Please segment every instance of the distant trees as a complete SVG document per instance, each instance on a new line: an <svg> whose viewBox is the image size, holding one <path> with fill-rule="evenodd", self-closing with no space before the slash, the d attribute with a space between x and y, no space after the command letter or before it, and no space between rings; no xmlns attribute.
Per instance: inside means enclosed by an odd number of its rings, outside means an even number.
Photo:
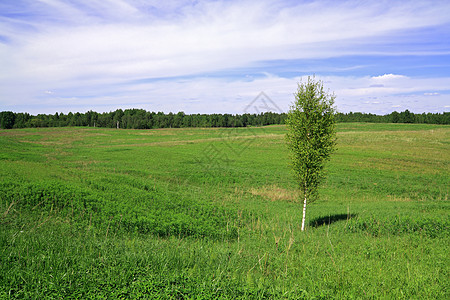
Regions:
<svg viewBox="0 0 450 300"><path fill-rule="evenodd" d="M286 114L269 113L237 115L229 114L194 114L188 115L183 112L173 113L151 112L141 109L129 109L123 110L119 109L108 113L99 113L91 111L84 113L73 113L71 112L66 115L62 113L58 113L46 115L41 114L34 116L27 114L9 112L15 120L11 128L38 127L86 126L91 126L112 128L116 127L118 121L121 128L130 129L175 128L190 127L234 127L255 126L277 124L283 124Z"/></svg>
<svg viewBox="0 0 450 300"><path fill-rule="evenodd" d="M305 225L306 208L307 202L315 199L317 195L319 185L324 177L324 164L329 158L335 147L336 140L335 121L335 111L333 107L335 96L327 94L324 90L322 82L308 76L308 82L299 84L297 92L295 95L295 100L288 114L286 122L288 130L286 137L287 144L292 158L292 167L304 199L303 204L303 214L301 226L301 230L304 231Z"/></svg>
<svg viewBox="0 0 450 300"><path fill-rule="evenodd" d="M0 127L4 129L9 129L13 128L15 121L15 115L13 112L9 111L2 111L4 112L0 112Z"/></svg>
<svg viewBox="0 0 450 300"><path fill-rule="evenodd" d="M435 124L450 125L450 112L436 113L430 113L414 114L408 110L404 110L406 111L400 113L395 111L389 114L385 115L379 115L362 113L358 112L342 113L337 113L336 118L336 122L358 122L381 123L412 123L431 124Z"/></svg>
<svg viewBox="0 0 450 300"><path fill-rule="evenodd" d="M162 112L151 112L141 109L120 109L110 112L98 113L91 110L85 113L69 113L41 114L34 116L27 113L16 113L9 111L0 112L0 128L4 129L15 128L38 127L92 126L100 127L115 128L118 120L121 128L132 129L171 128L186 127L236 127L259 126L278 124L284 124L286 119L287 113L280 113L268 112L257 114L186 114L182 112L166 114ZM415 114L409 111L399 112L395 112L382 116L373 114L357 113L337 113L336 118L336 122L361 122L384 123L417 123L440 124L450 124L450 112L438 113L431 113Z"/></svg>

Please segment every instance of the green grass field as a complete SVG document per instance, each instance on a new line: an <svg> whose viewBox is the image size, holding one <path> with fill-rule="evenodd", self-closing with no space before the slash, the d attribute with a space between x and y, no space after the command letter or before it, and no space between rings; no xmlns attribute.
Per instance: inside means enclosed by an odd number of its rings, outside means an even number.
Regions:
<svg viewBox="0 0 450 300"><path fill-rule="evenodd" d="M61 128L1 130L0 138L0 299L65 299L72 298L89 299L334 299L450 299L450 223L448 198L450 178L450 127L434 125L378 124L348 123L338 125L338 149L327 166L327 179L320 191L320 199L307 207L307 232L300 232L301 202L289 165L287 149L284 142L285 126L275 126L231 129L219 128L128 130L89 128Z"/></svg>

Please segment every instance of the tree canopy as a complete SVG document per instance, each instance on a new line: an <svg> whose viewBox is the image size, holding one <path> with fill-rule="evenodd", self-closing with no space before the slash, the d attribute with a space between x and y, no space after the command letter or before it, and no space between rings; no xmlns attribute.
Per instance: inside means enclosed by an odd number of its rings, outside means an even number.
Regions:
<svg viewBox="0 0 450 300"><path fill-rule="evenodd" d="M294 174L304 198L304 203L302 225L302 232L304 229L304 225L306 209L306 202L315 200L318 192L318 188L324 177L324 164L329 158L335 147L336 141L335 118L334 101L336 97L325 92L321 81L315 81L314 78L308 77L308 81L298 85L298 89L295 95L295 100L288 114L286 121L288 131L286 135L286 140L291 156Z"/></svg>

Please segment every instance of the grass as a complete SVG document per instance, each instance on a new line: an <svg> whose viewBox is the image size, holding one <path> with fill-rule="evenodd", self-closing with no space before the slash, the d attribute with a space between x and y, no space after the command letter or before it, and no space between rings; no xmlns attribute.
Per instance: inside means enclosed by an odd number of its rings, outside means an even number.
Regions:
<svg viewBox="0 0 450 300"><path fill-rule="evenodd" d="M216 128L129 130L86 128L55 128L0 131L0 299L28 298L57 299L63 298L220 299L341 299L353 298L449 299L449 228L450 130L448 126L426 125L345 123L338 126L338 149L327 167L328 176L320 192L320 199L307 207L307 232L300 232L301 202L289 165L284 139L285 127L275 126L232 129Z"/></svg>

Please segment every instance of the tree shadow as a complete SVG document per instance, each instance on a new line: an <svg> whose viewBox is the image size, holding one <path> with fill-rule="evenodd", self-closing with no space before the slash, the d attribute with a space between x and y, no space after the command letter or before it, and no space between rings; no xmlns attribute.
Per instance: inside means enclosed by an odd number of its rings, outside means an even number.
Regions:
<svg viewBox="0 0 450 300"><path fill-rule="evenodd" d="M329 225L335 222L343 220L347 220L353 218L357 216L357 214L350 214L344 213L342 214L336 214L327 216L319 217L312 219L309 223L310 226L316 228L325 225Z"/></svg>

